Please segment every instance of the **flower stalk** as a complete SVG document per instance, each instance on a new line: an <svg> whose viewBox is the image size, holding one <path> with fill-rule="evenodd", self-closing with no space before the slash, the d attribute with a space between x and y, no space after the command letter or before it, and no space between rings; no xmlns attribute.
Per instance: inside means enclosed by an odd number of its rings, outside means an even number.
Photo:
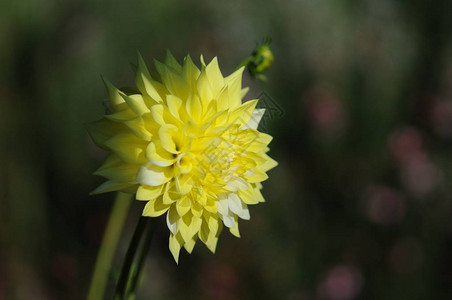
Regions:
<svg viewBox="0 0 452 300"><path fill-rule="evenodd" d="M154 218L149 218L149 223L147 229L144 233L144 239L142 243L142 246L137 254L136 263L133 264L131 274L129 278L126 291L128 296L125 298L129 300L135 298L136 293L141 275L151 243L155 229L156 221Z"/></svg>
<svg viewBox="0 0 452 300"><path fill-rule="evenodd" d="M90 300L94 300L103 299L110 272L112 262L121 232L127 216L132 199L132 194L118 192L116 196L115 200L106 228L95 266L87 299Z"/></svg>
<svg viewBox="0 0 452 300"><path fill-rule="evenodd" d="M152 236L154 226L148 226L154 223L152 218L141 216L139 220L132 238L124 260L123 266L117 283L114 300L129 299L129 294L135 292L139 275L144 263L147 251L149 247ZM144 244L140 242L145 234L147 237ZM142 246L139 252L140 243ZM138 256L137 260L134 259ZM151 227L149 231L147 230Z"/></svg>

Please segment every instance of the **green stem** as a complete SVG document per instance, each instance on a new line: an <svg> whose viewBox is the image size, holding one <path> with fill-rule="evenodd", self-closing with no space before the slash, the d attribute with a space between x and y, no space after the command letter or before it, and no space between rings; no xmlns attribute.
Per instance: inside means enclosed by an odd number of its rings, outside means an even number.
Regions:
<svg viewBox="0 0 452 300"><path fill-rule="evenodd" d="M118 192L109 218L105 232L98 255L93 274L87 300L98 300L103 298L108 280L110 269L121 232L129 210L130 205L132 202L132 194L122 193Z"/></svg>
<svg viewBox="0 0 452 300"><path fill-rule="evenodd" d="M138 258L134 270L130 276L127 290L127 300L130 300L135 298L136 291L143 267L146 260L147 255L149 251L155 228L156 220L155 218L150 218L149 223L147 230L144 235L144 240L140 252L137 254Z"/></svg>
<svg viewBox="0 0 452 300"><path fill-rule="evenodd" d="M151 218L141 216L138 223L132 238L124 260L123 266L121 272L116 288L114 300L122 300L126 296L127 286L133 264L134 258L136 254L142 237L149 222Z"/></svg>
<svg viewBox="0 0 452 300"><path fill-rule="evenodd" d="M248 57L241 62L236 68L236 70L237 70L244 66L247 67L248 65L252 60L253 59L252 56L250 56Z"/></svg>

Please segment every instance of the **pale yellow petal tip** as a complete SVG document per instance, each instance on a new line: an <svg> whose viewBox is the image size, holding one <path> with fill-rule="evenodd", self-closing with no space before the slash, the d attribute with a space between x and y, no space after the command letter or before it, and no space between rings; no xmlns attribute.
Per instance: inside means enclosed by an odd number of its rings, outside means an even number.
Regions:
<svg viewBox="0 0 452 300"><path fill-rule="evenodd" d="M115 191L120 191L126 193L134 193L134 184L130 183L122 183L110 181L106 181L88 194L90 195L94 195Z"/></svg>
<svg viewBox="0 0 452 300"><path fill-rule="evenodd" d="M138 49L136 52L137 58L137 62L138 66L143 65L145 65L145 63L142 55Z"/></svg>
<svg viewBox="0 0 452 300"><path fill-rule="evenodd" d="M204 67L205 69L206 65L204 58L204 56L202 53L200 56L200 61L203 69Z"/></svg>
<svg viewBox="0 0 452 300"><path fill-rule="evenodd" d="M192 238L189 242L184 244L184 247L186 251L190 254L191 254L193 250L195 245L196 245L196 241L193 239Z"/></svg>
<svg viewBox="0 0 452 300"><path fill-rule="evenodd" d="M179 254L180 250L174 250L174 251L170 249L170 250L175 261L178 266Z"/></svg>
<svg viewBox="0 0 452 300"><path fill-rule="evenodd" d="M211 238L213 237L209 238L207 242L205 243L208 249L214 254L216 251L217 244L218 240L218 238Z"/></svg>
<svg viewBox="0 0 452 300"><path fill-rule="evenodd" d="M119 91L113 84L102 75L100 75L101 78L110 97Z"/></svg>
<svg viewBox="0 0 452 300"><path fill-rule="evenodd" d="M182 67L173 55L169 49L166 50L165 64L170 67L174 69L177 73L181 73L182 69Z"/></svg>
<svg viewBox="0 0 452 300"><path fill-rule="evenodd" d="M103 193L108 192L108 191L112 184L110 181L107 181L99 186L89 193L89 195L95 195ZM92 174L96 175L95 172Z"/></svg>
<svg viewBox="0 0 452 300"><path fill-rule="evenodd" d="M245 68L245 66L243 66L239 68L232 74L230 75L237 74L242 74L244 72Z"/></svg>
<svg viewBox="0 0 452 300"><path fill-rule="evenodd" d="M173 257L175 261L177 265L178 263L181 246L181 238L179 238L171 233L169 239L169 247L170 251L173 256Z"/></svg>
<svg viewBox="0 0 452 300"><path fill-rule="evenodd" d="M102 192L97 191L98 188L94 189L93 191L89 192L89 194L90 196L95 195L101 194Z"/></svg>
<svg viewBox="0 0 452 300"><path fill-rule="evenodd" d="M170 249L170 250L175 261L178 266L179 254L180 250L178 250L174 251Z"/></svg>
<svg viewBox="0 0 452 300"><path fill-rule="evenodd" d="M241 238L240 233L238 228L238 224L236 224L236 226L232 228L229 229L230 233L233 235L238 238Z"/></svg>
<svg viewBox="0 0 452 300"><path fill-rule="evenodd" d="M216 244L212 246L207 245L208 249L214 254L215 254L216 250Z"/></svg>
<svg viewBox="0 0 452 300"><path fill-rule="evenodd" d="M167 68L165 64L161 62L154 58L153 61L155 67L157 71L161 77L164 77Z"/></svg>
<svg viewBox="0 0 452 300"><path fill-rule="evenodd" d="M100 73L101 80L102 80L104 84L107 89L107 90L111 88L114 89L115 89L114 85L101 74Z"/></svg>
<svg viewBox="0 0 452 300"><path fill-rule="evenodd" d="M249 87L246 87L242 89L240 93L240 98L243 100L249 91Z"/></svg>

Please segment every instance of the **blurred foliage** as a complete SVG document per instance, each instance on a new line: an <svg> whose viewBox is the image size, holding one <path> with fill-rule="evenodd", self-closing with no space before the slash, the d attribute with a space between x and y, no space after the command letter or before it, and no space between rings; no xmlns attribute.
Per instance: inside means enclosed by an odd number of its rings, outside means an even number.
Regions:
<svg viewBox="0 0 452 300"><path fill-rule="evenodd" d="M208 60L217 55L224 73L232 72L264 36L271 36L275 59L266 83L256 83L245 77L245 85L250 87L249 98L265 95L267 109L277 111L264 119L264 129L273 135L272 154L280 163L265 184L264 193L268 203L251 208L252 221L241 223L242 239L237 239L226 233L222 235L215 256L199 244L191 256L183 254L177 267L167 248L168 232L164 220L160 221L147 263L138 298L171 299L450 299L452 295L452 83L452 1L402 0L237 1L212 2L206 0L110 1L6 0L0 6L0 164L0 299L83 299L86 295L94 263L114 195L87 196L102 180L91 175L105 155L89 139L82 124L99 118L104 111L101 103L106 96L99 74L103 74L115 84L131 85L133 78L129 63L134 61L138 49L149 62L153 58L162 59L168 47L178 58L189 52L194 58L203 52ZM113 268L118 269L143 204L134 203ZM112 271L111 285L118 274Z"/></svg>

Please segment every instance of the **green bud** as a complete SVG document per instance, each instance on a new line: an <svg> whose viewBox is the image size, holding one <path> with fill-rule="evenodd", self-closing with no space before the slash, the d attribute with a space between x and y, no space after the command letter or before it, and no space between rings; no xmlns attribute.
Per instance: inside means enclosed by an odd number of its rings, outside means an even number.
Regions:
<svg viewBox="0 0 452 300"><path fill-rule="evenodd" d="M269 69L272 64L274 60L274 57L269 45L265 44L261 45L259 45L254 51L252 55L253 57L253 65L252 63L254 73L261 73Z"/></svg>
<svg viewBox="0 0 452 300"><path fill-rule="evenodd" d="M250 56L241 63L239 67L243 66L247 67L251 77L256 78L262 80L266 80L266 76L263 73L270 68L274 60L274 56L270 48L271 39L267 38L262 43L257 45L253 51L251 56Z"/></svg>

